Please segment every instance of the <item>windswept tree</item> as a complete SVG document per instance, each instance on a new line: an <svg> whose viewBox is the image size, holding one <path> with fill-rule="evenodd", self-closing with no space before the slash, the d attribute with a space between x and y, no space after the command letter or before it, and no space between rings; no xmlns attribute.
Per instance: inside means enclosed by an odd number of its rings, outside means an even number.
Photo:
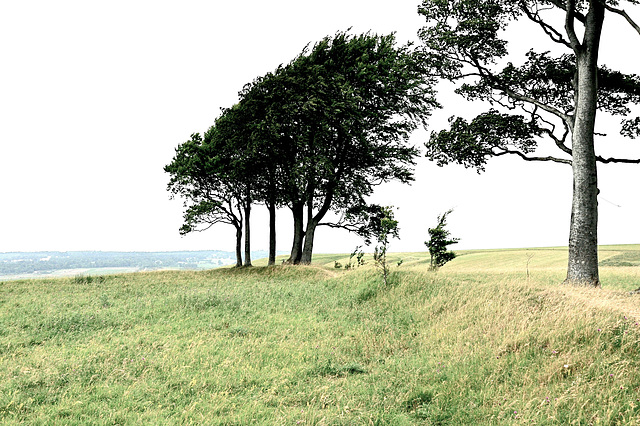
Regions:
<svg viewBox="0 0 640 426"><path fill-rule="evenodd" d="M245 265L250 263L250 214L253 203L264 203L270 211L270 264L275 263L275 216L277 207L288 206L293 214L294 236L289 263L311 263L316 228L325 224L348 228L343 221L327 223L325 219L329 211L366 221L374 206L367 207L365 200L377 185L391 180L412 181L417 149L409 144L409 134L420 125L424 125L436 103L433 90L434 80L411 46L396 47L395 37L367 34L356 36L339 33L306 49L289 63L245 86L236 105L226 110L202 140L189 141L200 149L203 165L198 168L179 168L180 163L187 161L178 155L166 170L173 174L170 189L186 198L188 224L203 222L208 225L222 212L231 224L244 223ZM235 209L241 212L232 220L228 208L220 211L221 202L211 203L231 193ZM188 225L185 230L196 229Z"/></svg>
<svg viewBox="0 0 640 426"><path fill-rule="evenodd" d="M180 234L184 235L193 232L201 232L221 223L231 225L236 229L236 266L242 266L242 232L243 220L242 195L226 173L224 164L220 162L213 148L212 144L204 143L201 135L197 133L191 135L190 139L176 148L176 153L171 163L165 166L164 171L170 174L168 189L173 196L181 197L185 208L183 224L180 228ZM215 139L216 128L212 127L206 134L207 141Z"/></svg>
<svg viewBox="0 0 640 426"><path fill-rule="evenodd" d="M623 136L637 137L640 132L640 117L629 117L632 106L640 102L640 79L635 75L624 74L598 64L604 18L618 21L619 25L628 25L640 34L640 28L621 6L640 4L637 0L454 0L450 1L424 0L418 12L427 19L427 25L419 32L424 44L425 60L437 65L439 77L454 82L462 82L455 91L470 101L488 101L490 108L469 121L459 117L450 118L450 129L434 133L426 144L428 157L442 165L453 161L483 171L488 158L511 154L528 161L552 161L571 165L573 172L573 195L569 244L569 259L566 283L599 287L597 244L597 163L640 163L638 159L606 158L596 153L595 140L604 139L604 135L596 130L596 111L623 116L620 132ZM524 64L519 66L509 63L503 67L497 65L509 54L504 31L512 22L525 19L539 26L539 34L526 34L532 45ZM566 52L558 56L533 50L543 38L549 39ZM544 141L559 150L556 156L537 156L533 154Z"/></svg>
<svg viewBox="0 0 640 426"><path fill-rule="evenodd" d="M280 128L289 144L289 157L283 156L293 171L288 177L289 204L294 215L295 233L291 263L311 263L315 233L330 210L340 214L363 202L376 185L392 180L410 182L413 178L413 168L418 151L408 143L410 133L427 120L433 108L438 106L434 99L433 80L422 61L418 60L410 46L396 47L394 35L380 36L369 34L355 36L339 33L332 37L328 37L306 50L280 72L289 89L285 92L288 99L280 115Z"/></svg>
<svg viewBox="0 0 640 426"><path fill-rule="evenodd" d="M243 124L247 114L242 105L236 105L231 108L224 110L213 126L202 136L196 133L191 136L190 140L178 146L173 161L163 169L171 175L168 187L173 196L180 196L183 200L185 209L184 222L180 229L181 234L209 229L213 225L221 223L233 225L236 230L236 266L251 266L250 231L250 216L253 199L253 186L257 178L252 167L255 151L248 141L248 127ZM243 227L244 229L244 264L242 260L242 247Z"/></svg>
<svg viewBox="0 0 640 426"><path fill-rule="evenodd" d="M291 118L289 110L293 107L287 103L291 101L288 95L291 88L284 80L282 74L283 67L279 67L276 71L255 79L252 83L246 85L240 93L240 102L243 112L243 129L238 129L247 135L245 150L251 151L251 159L248 163L252 177L251 191L254 201L265 205L269 212L269 244L268 265L275 265L276 251L276 214L277 208L287 205L295 180L290 177L296 173L295 147L290 133L285 126L286 121ZM297 194L297 189L293 192Z"/></svg>
<svg viewBox="0 0 640 426"><path fill-rule="evenodd" d="M253 113L246 103L239 102L230 108L224 110L220 117L216 120L215 125L205 137L205 143L216 162L219 168L218 173L226 178L237 194L237 201L242 210L244 229L244 266L251 266L251 238L250 217L252 206L255 200L256 186L260 176L256 171L255 164L258 147L251 143L252 129L247 123L251 120Z"/></svg>
<svg viewBox="0 0 640 426"><path fill-rule="evenodd" d="M424 242L428 248L430 255L430 270L436 270L456 257L456 253L452 251L448 250L448 246L459 242L459 238L454 238L450 236L450 232L445 228L448 215L452 213L454 209L450 209L438 217L438 222L435 228L428 228L429 240Z"/></svg>

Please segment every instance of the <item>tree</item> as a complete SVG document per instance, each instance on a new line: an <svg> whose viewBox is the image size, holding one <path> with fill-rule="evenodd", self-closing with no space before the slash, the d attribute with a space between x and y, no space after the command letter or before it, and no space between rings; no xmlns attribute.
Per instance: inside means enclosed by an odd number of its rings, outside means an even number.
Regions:
<svg viewBox="0 0 640 426"><path fill-rule="evenodd" d="M390 237L399 238L399 234L398 221L394 219L392 207L383 207L381 210L382 215L377 221L373 222L375 229L374 233L378 244L376 246L374 250L374 261L376 266L380 271L385 286L388 286L389 282L390 269L387 260L387 253Z"/></svg>
<svg viewBox="0 0 640 426"><path fill-rule="evenodd" d="M640 102L640 79L635 75L626 75L597 64L602 28L606 13L621 17L640 35L640 28L621 7L621 3L640 4L637 0L490 0L456 0L452 1L424 0L419 10L429 24L420 31L424 46L425 59L436 66L436 72L440 77L453 82L464 81L455 91L467 99L488 101L490 108L470 121L452 116L450 129L434 133L426 144L427 156L441 165L453 162L483 170L488 158L511 154L528 161L551 161L573 165L573 197L570 229L568 270L565 282L576 285L599 286L597 246L597 163L640 163L637 159L605 158L595 154L595 136L605 137L595 129L597 111L624 116L621 125L621 135L636 138L640 133L640 118L627 118L631 106ZM526 62L519 67L509 63L500 70L497 63L508 55L507 42L502 36L509 23L521 19L528 19L540 28L541 34L568 52L556 58L547 52L528 51ZM549 141L563 153L559 156L533 156L541 140ZM530 35L533 44L540 39Z"/></svg>
<svg viewBox="0 0 640 426"><path fill-rule="evenodd" d="M288 155L281 156L291 171L287 183L288 202L294 217L295 236L290 259L292 263L311 263L315 233L318 226L336 224L323 222L328 212L342 213L355 205L361 205L376 185L392 180L407 182L412 181L414 160L418 153L416 149L408 144L409 134L420 124L425 124L432 109L438 106L433 97L433 80L409 46L396 47L394 35L382 36L367 34L356 36L339 33L332 38L328 37L306 50L280 72L287 82L288 90L282 95L288 99L280 104L284 110L272 114L278 116L281 140L289 143Z"/></svg>
<svg viewBox="0 0 640 426"><path fill-rule="evenodd" d="M202 136L197 133L192 135L190 140L179 146L173 159L164 169L171 177L167 189L174 195L183 197L185 210L184 223L180 229L181 234L197 231L203 231L218 223L232 224L236 230L236 266L251 266L250 229L250 216L254 193L253 187L259 175L254 172L255 147L249 143L249 127L244 124L249 114L244 105L236 104L231 108L225 109L212 127ZM243 227L244 229L244 264L242 260L242 247Z"/></svg>
<svg viewBox="0 0 640 426"><path fill-rule="evenodd" d="M265 204L269 212L269 244L268 265L275 265L276 251L276 212L277 208L284 205L287 198L285 187L291 168L286 159L289 142L279 129L279 115L274 112L283 110L286 99L283 95L288 90L280 75L283 67L279 67L276 71L257 78L252 82L246 85L240 93L240 104L244 112L243 122L239 123L248 137L246 141L249 145L252 153L252 160L250 165L253 181L251 187L253 199L257 202Z"/></svg>
<svg viewBox="0 0 640 426"><path fill-rule="evenodd" d="M219 169L213 171L226 179L229 186L233 188L238 205L242 208L242 214L244 226L244 266L251 266L251 247L250 214L255 195L255 186L260 174L256 173L254 165L257 147L251 143L251 128L246 124L252 117L252 112L245 103L240 102L229 109L225 109L220 117L215 122L215 132L210 132L211 138L204 138L208 145L210 155L218 161Z"/></svg>
<svg viewBox="0 0 640 426"><path fill-rule="evenodd" d="M456 257L455 252L447 250L449 245L455 244L460 240L457 238L451 238L449 231L445 229L447 216L453 212L452 208L438 217L438 225L434 228L429 228L428 232L430 239L424 243L428 247L430 255L430 269L435 270L452 260Z"/></svg>
<svg viewBox="0 0 640 426"><path fill-rule="evenodd" d="M179 231L183 235L192 232L201 232L219 223L232 225L236 230L236 266L242 266L242 254L241 247L242 235L243 213L241 202L241 195L225 171L225 166L215 154L215 145L204 142L200 134L194 133L188 141L178 146L172 162L164 167L165 172L169 173L171 177L167 188L173 196L179 196L183 198L185 207L184 222ZM204 135L208 141L219 140L215 136L217 129L213 127Z"/></svg>

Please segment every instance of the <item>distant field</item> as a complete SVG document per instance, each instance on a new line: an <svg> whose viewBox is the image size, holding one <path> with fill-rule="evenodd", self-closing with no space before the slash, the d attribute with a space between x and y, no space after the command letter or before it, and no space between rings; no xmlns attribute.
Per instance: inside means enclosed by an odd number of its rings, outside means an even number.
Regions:
<svg viewBox="0 0 640 426"><path fill-rule="evenodd" d="M0 281L19 279L48 278L81 275L100 275L153 270L187 270L209 269L226 265L235 264L235 253L216 250L205 250L203 251L151 252L75 251L65 252L50 251L46 252L0 252ZM255 251L251 253L255 258L267 256L265 251Z"/></svg>
<svg viewBox="0 0 640 426"><path fill-rule="evenodd" d="M640 245L601 247L603 289L563 287L566 248L467 251L437 272L429 271L426 253L404 253L391 255L392 285L384 287L369 257L365 266L350 271L333 265L350 261L347 255L318 255L311 267L220 268L208 271L168 271L6 282L0 284L0 423L51 424L378 425L639 424L640 416L640 296L627 293L640 286Z"/></svg>
<svg viewBox="0 0 640 426"><path fill-rule="evenodd" d="M530 276L534 272L545 272L557 275L559 280L563 281L568 261L568 247L549 247L543 248L469 250L456 251L458 258L443 267L440 272L457 273L489 272L507 274L526 277L528 268ZM610 285L620 288L640 287L640 244L633 245L608 245L599 247L599 255L600 271L605 286ZM428 252L417 252L413 253L389 253L389 263L393 265L402 260L399 270L409 267L429 267L429 256ZM350 260L349 254L320 254L314 256L313 264L334 270L335 261L345 266ZM617 281L607 282L612 272L619 272L625 270L625 278L622 283ZM266 258L252 262L257 266L266 266ZM364 257L370 267L373 263L373 256L369 254ZM286 259L283 255L278 261Z"/></svg>
<svg viewBox="0 0 640 426"><path fill-rule="evenodd" d="M9 280L32 279L41 279L65 277L70 277L80 275L108 275L112 274L137 272L139 268L129 267L116 268L110 267L112 268L86 268L64 269L54 271L46 273L36 273L7 275L0 275L0 282Z"/></svg>

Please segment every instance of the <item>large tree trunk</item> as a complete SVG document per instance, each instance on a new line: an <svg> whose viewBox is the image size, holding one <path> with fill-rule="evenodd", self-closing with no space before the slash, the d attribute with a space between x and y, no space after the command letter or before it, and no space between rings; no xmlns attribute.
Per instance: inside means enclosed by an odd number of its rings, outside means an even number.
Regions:
<svg viewBox="0 0 640 426"><path fill-rule="evenodd" d="M304 246L300 262L302 264L310 264L312 260L313 249L315 230L330 208L333 200L333 185L331 185L327 191L322 205L318 212L314 217L313 212L313 198L310 197L307 207L307 224L305 232Z"/></svg>
<svg viewBox="0 0 640 426"><path fill-rule="evenodd" d="M290 256L286 263L291 264L299 264L302 254L303 241L305 233L304 232L304 203L294 203L291 208L294 221L294 234L293 243Z"/></svg>
<svg viewBox="0 0 640 426"><path fill-rule="evenodd" d="M252 266L251 257L250 231L250 218L251 206L248 202L244 207L245 232L245 243L244 247L245 255L244 266Z"/></svg>
<svg viewBox="0 0 640 426"><path fill-rule="evenodd" d="M273 266L276 262L276 208L275 203L269 203L268 207L269 213L269 245L268 266Z"/></svg>
<svg viewBox="0 0 640 426"><path fill-rule="evenodd" d="M241 267L242 265L242 229L240 225L236 226L236 267Z"/></svg>
<svg viewBox="0 0 640 426"><path fill-rule="evenodd" d="M596 158L594 146L594 139L597 99L597 65L600 35L604 16L604 8L596 2L592 2L587 19L584 41L580 49L576 51L577 80L574 120L572 140L573 195L569 243L569 256L566 283L575 285L600 286L598 267L597 225L598 213L597 194L598 196Z"/></svg>

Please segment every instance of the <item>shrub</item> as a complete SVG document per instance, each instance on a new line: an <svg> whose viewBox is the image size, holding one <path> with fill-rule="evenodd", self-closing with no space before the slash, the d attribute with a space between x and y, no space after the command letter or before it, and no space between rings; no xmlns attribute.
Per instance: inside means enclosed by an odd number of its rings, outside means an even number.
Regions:
<svg viewBox="0 0 640 426"><path fill-rule="evenodd" d="M430 262L430 269L435 270L437 269L456 257L456 254L452 251L447 251L447 246L458 243L459 239L450 237L450 232L445 229L447 216L454 211L452 208L438 217L438 223L436 227L428 229L430 240L424 243L428 247L431 259Z"/></svg>

